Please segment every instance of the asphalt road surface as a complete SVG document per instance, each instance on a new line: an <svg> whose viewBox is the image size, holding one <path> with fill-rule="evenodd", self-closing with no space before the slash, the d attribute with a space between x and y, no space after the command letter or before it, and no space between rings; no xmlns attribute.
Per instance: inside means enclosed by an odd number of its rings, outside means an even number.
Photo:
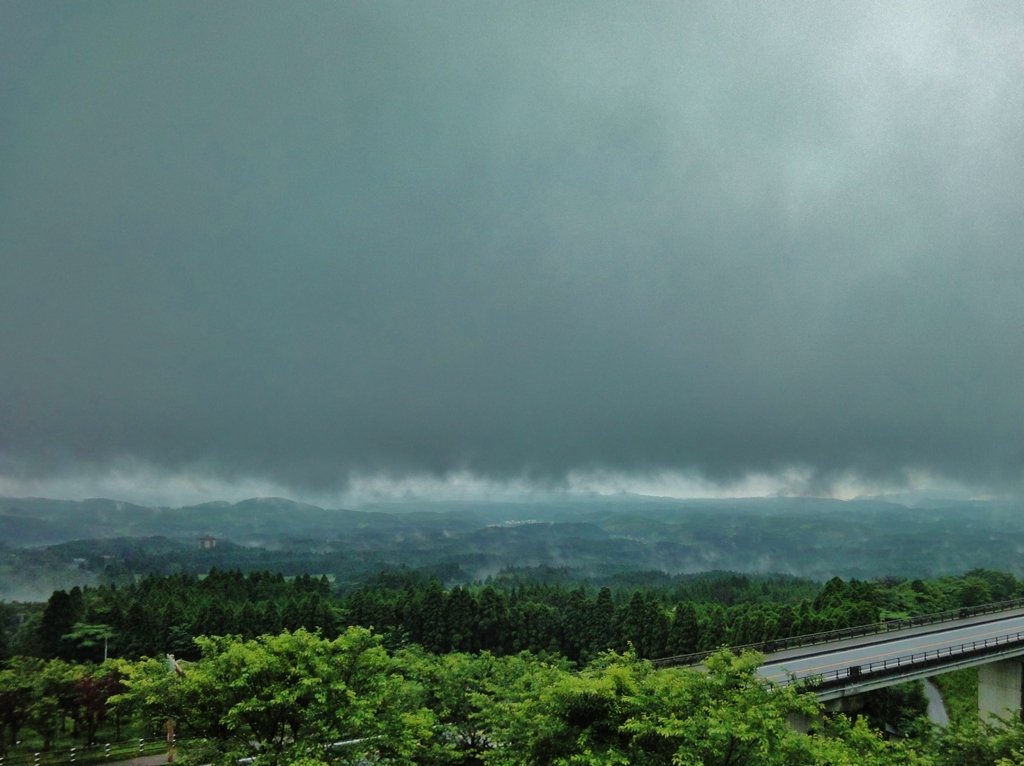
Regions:
<svg viewBox="0 0 1024 766"><path fill-rule="evenodd" d="M123 761L106 763L102 766L156 766L168 763L168 755L165 753L156 755L142 756L132 759Z"/></svg>
<svg viewBox="0 0 1024 766"><path fill-rule="evenodd" d="M870 663L948 647L1024 631L1024 615L1010 618L934 632L887 640L837 651L775 661L769 656L759 671L761 676L777 683L785 682L791 672L799 679L847 669L852 666L864 666ZM824 648L820 645L807 650L820 652Z"/></svg>

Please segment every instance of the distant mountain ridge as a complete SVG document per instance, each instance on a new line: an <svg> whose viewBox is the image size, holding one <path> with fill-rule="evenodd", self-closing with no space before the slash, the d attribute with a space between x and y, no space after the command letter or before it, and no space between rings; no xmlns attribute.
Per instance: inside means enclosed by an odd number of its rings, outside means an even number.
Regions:
<svg viewBox="0 0 1024 766"><path fill-rule="evenodd" d="M0 540L12 547L50 545L71 540L161 536L186 539L209 535L228 538L242 544L264 544L286 538L335 536L349 531L374 529L388 536L407 528L412 535L423 533L423 528L451 527L450 532L463 533L491 525L530 520L549 523L593 522L611 516L617 517L612 526L622 527L630 515L641 527L676 521L694 511L762 514L789 513L811 503L816 514L851 510L844 501L764 498L696 501L629 495L623 496L584 497L542 502L434 501L371 504L358 510L329 509L280 497L251 498L237 502L215 501L184 507L147 506L104 498L90 498L82 501L0 497ZM860 508L900 507L876 501L857 502Z"/></svg>
<svg viewBox="0 0 1024 766"><path fill-rule="evenodd" d="M354 510L331 510L282 498L252 498L235 503L215 502L178 508L150 507L106 499L59 501L36 498L0 498L0 539L9 549L93 540L97 544L78 548L100 555L114 538L167 538L197 549L198 538L209 535L266 552L265 566L273 567L274 556L303 551L341 556L352 565L429 567L448 564L471 576L484 576L510 566L571 567L593 573L646 569L677 573L722 569L751 572L774 572L820 578L835 575L869 578L891 574L924 577L990 566L1024 574L1024 510L1019 504L989 501L957 501L914 508L875 499L846 501L809 498L763 498L699 501L623 496L592 501L584 498L537 502L418 502L377 504Z"/></svg>
<svg viewBox="0 0 1024 766"><path fill-rule="evenodd" d="M319 534L325 530L356 523L357 511L332 511L282 498L254 498L235 503L215 502L177 508L144 506L106 499L89 499L81 501L57 501L40 498L5 498L0 498L0 539L13 546L51 544L79 539L162 536L183 538L209 535L244 540L276 539L288 535Z"/></svg>

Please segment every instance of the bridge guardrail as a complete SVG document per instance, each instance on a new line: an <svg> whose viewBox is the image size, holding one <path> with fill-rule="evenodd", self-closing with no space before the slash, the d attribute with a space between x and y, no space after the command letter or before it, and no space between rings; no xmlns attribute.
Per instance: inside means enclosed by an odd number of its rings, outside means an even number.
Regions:
<svg viewBox="0 0 1024 766"><path fill-rule="evenodd" d="M1014 599L907 618L902 618L859 626L777 639L765 642L728 647L733 651L756 651L767 654L794 648L798 648L847 639L881 634L914 627L918 627L1015 609L1024 608L1024 599ZM718 649L651 660L655 666L678 666L698 664L719 650Z"/></svg>
<svg viewBox="0 0 1024 766"><path fill-rule="evenodd" d="M947 657L972 653L995 647L1024 642L1024 631L1018 631L1014 633L961 643L957 645L903 655L892 658L853 665L826 673L798 679L797 683L818 682L818 688L840 685L844 681L855 678L863 678L876 674L884 674L888 671L926 664Z"/></svg>

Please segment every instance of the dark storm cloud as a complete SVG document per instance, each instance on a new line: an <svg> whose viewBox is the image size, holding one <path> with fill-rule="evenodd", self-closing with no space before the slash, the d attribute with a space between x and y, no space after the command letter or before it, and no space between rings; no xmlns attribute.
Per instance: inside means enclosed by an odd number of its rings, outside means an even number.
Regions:
<svg viewBox="0 0 1024 766"><path fill-rule="evenodd" d="M263 476L293 486L328 486L354 471L450 471L557 478L568 471L694 469L714 478L807 465L820 474L894 475L909 467L972 482L1017 482L1024 468L1024 292L1024 11L1018 4L735 4L363 3L6 5L0 11L0 448L7 472L53 472L128 457L171 470L200 463L224 475Z"/></svg>

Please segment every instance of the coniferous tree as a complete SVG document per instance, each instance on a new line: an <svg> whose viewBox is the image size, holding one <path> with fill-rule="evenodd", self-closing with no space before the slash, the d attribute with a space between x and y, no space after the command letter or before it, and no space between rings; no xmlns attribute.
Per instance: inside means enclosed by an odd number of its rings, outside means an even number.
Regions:
<svg viewBox="0 0 1024 766"><path fill-rule="evenodd" d="M258 618L261 635L276 635L280 633L282 629L282 621L280 613L275 602L271 600L267 600L260 603L258 611Z"/></svg>
<svg viewBox="0 0 1024 766"><path fill-rule="evenodd" d="M293 632L299 628L301 623L301 615L299 607L294 598L289 598L282 613L282 621L283 629L289 631Z"/></svg>
<svg viewBox="0 0 1024 766"><path fill-rule="evenodd" d="M449 633L449 642L453 651L470 652L475 651L479 648L478 639L478 612L476 600L469 591L461 587L456 587L449 593L447 601L447 618Z"/></svg>
<svg viewBox="0 0 1024 766"><path fill-rule="evenodd" d="M570 594L564 612L562 630L562 642L563 650L567 657L575 662L590 655L591 633L590 626L593 603L586 598L582 589L577 587Z"/></svg>
<svg viewBox="0 0 1024 766"><path fill-rule="evenodd" d="M113 653L112 656L120 653L120 647L124 642L125 613L120 599L112 602L106 611L105 616L105 620L98 620L94 622L100 622L110 626L114 631L114 636L110 642L110 648Z"/></svg>
<svg viewBox="0 0 1024 766"><path fill-rule="evenodd" d="M134 658L144 656L156 656L164 653L159 645L161 637L155 622L140 601L135 601L128 607L122 638L124 655Z"/></svg>
<svg viewBox="0 0 1024 766"><path fill-rule="evenodd" d="M764 611L758 605L747 610L747 617L745 631L741 641L737 642L739 645L748 644L759 644L765 641L765 618Z"/></svg>
<svg viewBox="0 0 1024 766"><path fill-rule="evenodd" d="M446 611L446 597L439 583L434 579L423 594L421 606L421 643L426 650L435 653L445 653L450 651L450 636Z"/></svg>
<svg viewBox="0 0 1024 766"><path fill-rule="evenodd" d="M329 597L331 593L331 588L330 581L327 575L323 574L317 582L317 592L323 597Z"/></svg>
<svg viewBox="0 0 1024 766"><path fill-rule="evenodd" d="M314 591L305 596L299 605L299 626L310 632L316 632L319 627L317 623L320 609L320 595Z"/></svg>
<svg viewBox="0 0 1024 766"><path fill-rule="evenodd" d="M513 635L513 651L546 652L559 652L559 616L556 609L546 604L532 601L522 601L512 611Z"/></svg>
<svg viewBox="0 0 1024 766"><path fill-rule="evenodd" d="M816 628L816 622L812 613L810 603L806 600L801 602L796 611L796 617L791 629L791 634L795 636L806 635L815 632Z"/></svg>
<svg viewBox="0 0 1024 766"><path fill-rule="evenodd" d="M255 606L251 601L247 601L238 614L235 620L235 632L243 637L244 640L248 640L260 635L260 624Z"/></svg>
<svg viewBox="0 0 1024 766"><path fill-rule="evenodd" d="M612 648L616 643L615 608L611 592L608 587L602 587L598 594L592 613L592 627L591 631L592 643L590 648L592 654Z"/></svg>
<svg viewBox="0 0 1024 766"><path fill-rule="evenodd" d="M422 645L423 637L422 604L410 583L396 605L396 619L404 628L404 632L409 641Z"/></svg>
<svg viewBox="0 0 1024 766"><path fill-rule="evenodd" d="M777 622L776 637L788 637L794 635L793 631L796 615L792 606L788 604L784 604L779 610L777 614Z"/></svg>
<svg viewBox="0 0 1024 766"><path fill-rule="evenodd" d="M164 643L167 643L171 630L177 627L180 628L182 622L181 615L181 611L176 601L172 600L168 600L163 610L161 611L158 623L161 637Z"/></svg>
<svg viewBox="0 0 1024 766"><path fill-rule="evenodd" d="M738 646L747 644L747 627L748 617L745 610L735 607L728 610L726 614L727 624L727 637L726 644L733 646Z"/></svg>
<svg viewBox="0 0 1024 766"><path fill-rule="evenodd" d="M85 613L85 607L84 598L82 590L79 586L75 586L68 592L70 607L75 616L75 622L80 621Z"/></svg>
<svg viewBox="0 0 1024 766"><path fill-rule="evenodd" d="M194 635L209 636L224 635L228 629L224 605L219 599L211 598L205 601L199 611L193 631Z"/></svg>
<svg viewBox="0 0 1024 766"><path fill-rule="evenodd" d="M480 648L500 655L504 653L508 642L509 620L509 612L506 597L490 586L486 586L481 593L479 601L478 634Z"/></svg>
<svg viewBox="0 0 1024 766"><path fill-rule="evenodd" d="M310 607L312 622L325 638L332 639L338 635L338 622L335 612L327 598L323 598L319 590L311 598ZM386 627L390 627L390 620L386 620Z"/></svg>
<svg viewBox="0 0 1024 766"><path fill-rule="evenodd" d="M854 627L872 624L878 622L880 616L878 607L871 603L866 601L859 601L852 605L848 614L847 621L849 626Z"/></svg>
<svg viewBox="0 0 1024 766"><path fill-rule="evenodd" d="M691 602L682 602L677 606L672 623L666 649L670 655L683 655L697 652L700 634L697 611Z"/></svg>
<svg viewBox="0 0 1024 766"><path fill-rule="evenodd" d="M198 648L194 642L194 638L185 627L175 625L170 628L163 648L165 652L174 655L177 659L192 660L198 658Z"/></svg>
<svg viewBox="0 0 1024 766"><path fill-rule="evenodd" d="M69 593L63 590L55 591L51 596L43 613L39 628L39 642L45 656L49 658L57 657L61 649L61 638L66 634L70 633L81 614L81 589L75 588L78 593L78 599L73 598Z"/></svg>
<svg viewBox="0 0 1024 766"><path fill-rule="evenodd" d="M646 616L644 638L646 657L653 658L665 656L670 626L670 619L658 599L653 595L645 600Z"/></svg>
<svg viewBox="0 0 1024 766"><path fill-rule="evenodd" d="M638 656L645 659L648 655L648 648L646 640L646 621L648 616L646 605L646 600L641 592L638 590L633 592L631 599L624 607L620 608L618 615L618 629L620 641L619 651L626 651L631 645Z"/></svg>
<svg viewBox="0 0 1024 766"><path fill-rule="evenodd" d="M845 582L839 577L834 577L828 581L813 602L813 606L815 610L820 612L826 608L842 602L846 594L847 586Z"/></svg>
<svg viewBox="0 0 1024 766"><path fill-rule="evenodd" d="M362 589L360 589L355 592L346 600L346 604L351 624L367 627L374 625L373 619L368 604L368 592Z"/></svg>
<svg viewBox="0 0 1024 766"><path fill-rule="evenodd" d="M699 647L700 651L712 651L728 643L728 627L724 611L719 604L712 604L707 611L705 618L700 628Z"/></svg>

